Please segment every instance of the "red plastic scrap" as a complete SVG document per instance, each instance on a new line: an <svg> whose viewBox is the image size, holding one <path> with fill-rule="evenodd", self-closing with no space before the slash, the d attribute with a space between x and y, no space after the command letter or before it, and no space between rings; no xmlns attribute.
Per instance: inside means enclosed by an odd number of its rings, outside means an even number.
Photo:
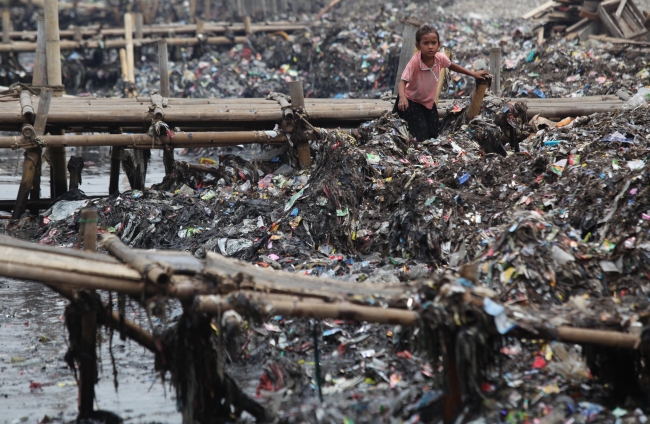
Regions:
<svg viewBox="0 0 650 424"><path fill-rule="evenodd" d="M534 369L540 369L545 367L546 366L546 362L542 356L537 356L534 361L532 366L533 366Z"/></svg>

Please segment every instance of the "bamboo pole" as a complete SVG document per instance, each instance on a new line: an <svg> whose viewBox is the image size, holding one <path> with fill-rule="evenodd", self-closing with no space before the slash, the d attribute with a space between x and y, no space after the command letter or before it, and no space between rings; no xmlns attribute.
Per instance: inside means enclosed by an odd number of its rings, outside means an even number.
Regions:
<svg viewBox="0 0 650 424"><path fill-rule="evenodd" d="M211 0L204 0L204 19L208 20L210 19L212 15L211 8Z"/></svg>
<svg viewBox="0 0 650 424"><path fill-rule="evenodd" d="M95 395L95 385L97 381L96 347L97 331L97 318L95 310L91 308L84 308L81 319L82 323L80 348L81 352L79 363L80 376L79 383L79 418L85 419L90 417L93 411L93 407ZM80 216L80 227L84 227L84 251L96 252L97 216L97 209L82 209Z"/></svg>
<svg viewBox="0 0 650 424"><path fill-rule="evenodd" d="M2 43L6 44L11 43L10 33L11 31L11 16L9 7L4 7L2 11Z"/></svg>
<svg viewBox="0 0 650 424"><path fill-rule="evenodd" d="M304 92L303 88L302 81L289 82L289 89L291 101L291 105L294 110L303 109L305 108ZM299 162L301 168L306 169L310 167L312 162L309 142L305 140L301 140L297 142L296 148Z"/></svg>
<svg viewBox="0 0 650 424"><path fill-rule="evenodd" d="M170 273L169 269L164 268L156 262L143 257L128 247L116 236L109 234L104 234L102 237L102 246L111 254L130 266L149 280L155 284L164 285L170 283Z"/></svg>
<svg viewBox="0 0 650 424"><path fill-rule="evenodd" d="M57 0L45 0L44 6L45 18L46 44L47 78L49 86L62 87L61 63L59 31L58 6ZM49 148L48 155L50 159L51 181L51 197L55 198L61 195L67 191L66 160L65 147ZM56 90L52 93L54 97L60 97L64 92Z"/></svg>
<svg viewBox="0 0 650 424"><path fill-rule="evenodd" d="M197 30L197 24L182 24L142 25L143 37L150 37L163 36L170 33L179 34L194 34ZM124 27L107 28L96 25L94 26L77 27L81 33L82 39L95 38L124 37ZM304 30L307 28L304 24L285 22L271 22L263 24L251 24L251 30L253 33L262 32L274 32L281 31L288 32ZM204 31L216 34L220 34L226 32L230 32L238 34L245 34L245 29L243 22L230 24L226 22L214 22L204 21ZM37 31L10 31L10 39L17 40L33 39L37 37ZM73 39L79 32L75 29L59 30L61 40L68 39ZM62 3L58 5L62 9L66 3Z"/></svg>
<svg viewBox="0 0 650 424"><path fill-rule="evenodd" d="M122 77L123 81L128 82L128 68L126 54L126 50L122 47L119 51L119 53L121 68Z"/></svg>
<svg viewBox="0 0 650 424"><path fill-rule="evenodd" d="M39 14L37 18L37 39L35 53L36 51L32 83L33 86L42 86L47 85L47 70L46 65L47 61L46 50L45 25L45 21L43 16Z"/></svg>
<svg viewBox="0 0 650 424"><path fill-rule="evenodd" d="M191 23L195 23L196 15L196 0L189 0L189 4L190 8L189 13L189 19Z"/></svg>
<svg viewBox="0 0 650 424"><path fill-rule="evenodd" d="M0 246L8 247L18 249L25 249L29 251L50 254L54 252L59 253L65 256L73 258L111 264L121 264L117 259L105 254L94 253L70 249L60 249L45 245L29 242L4 235L0 235ZM140 276L136 275L134 276L137 278Z"/></svg>
<svg viewBox="0 0 650 424"><path fill-rule="evenodd" d="M119 191L119 180L121 160L123 149L123 147L118 146L114 146L111 148L110 159L110 165L109 188L109 195L113 195ZM111 134L121 134L121 130L117 129L111 129Z"/></svg>
<svg viewBox="0 0 650 424"><path fill-rule="evenodd" d="M158 42L159 73L160 75L160 95L165 98L169 98L171 95L170 91L169 74L168 53L166 40L160 39Z"/></svg>
<svg viewBox="0 0 650 424"><path fill-rule="evenodd" d="M87 146L126 146L145 149L149 148L160 149L166 146L183 147L191 147L228 146L242 144L260 143L267 144L284 144L287 140L286 136L278 135L273 137L266 132L260 131L242 132L208 132L186 133L176 133L173 139L163 138L152 139L148 134L105 134L83 135L49 136L41 137L46 146L66 146L70 147ZM30 142L25 142L22 137L11 136L7 137L0 137L0 148L29 148L35 145Z"/></svg>
<svg viewBox="0 0 650 424"><path fill-rule="evenodd" d="M24 158L23 172L13 213L11 218L18 219L23 214L27 206L27 199L30 193L33 189L33 185L36 175L40 175L39 165L42 152L42 148L37 145L26 150L24 154ZM36 117L34 131L37 136L42 135L45 127L52 97L52 89L42 89L38 109L38 113ZM39 192L40 190L40 177L39 179Z"/></svg>
<svg viewBox="0 0 650 424"><path fill-rule="evenodd" d="M252 32L251 19L249 15L247 15L243 17L243 22L245 29L245 33L246 35L250 35Z"/></svg>
<svg viewBox="0 0 650 424"><path fill-rule="evenodd" d="M401 76L407 64L412 57L416 39L415 36L419 25L409 21L404 22L404 28L402 38L402 44L397 74L393 94L398 96L398 87L401 80Z"/></svg>
<svg viewBox="0 0 650 424"><path fill-rule="evenodd" d="M449 68L443 68L440 70L435 100L434 104L438 105L439 100L443 86L445 80L449 72ZM451 50L447 48L443 48L441 52L451 60L452 58L452 54Z"/></svg>
<svg viewBox="0 0 650 424"><path fill-rule="evenodd" d="M492 77L491 91L495 96L500 97L502 93L500 85L500 75L501 65L502 51L500 47L490 49L490 73Z"/></svg>
<svg viewBox="0 0 650 424"><path fill-rule="evenodd" d="M131 13L126 13L124 16L125 38L126 48L127 72L127 77L126 81L135 84L134 69L134 49L132 35L133 28L132 15Z"/></svg>
<svg viewBox="0 0 650 424"><path fill-rule="evenodd" d="M198 296L197 310L204 313L213 314L233 309L242 312L246 311L236 302L237 296L242 295L250 301L261 303L265 305L262 309L269 315L278 315L324 319L326 318L407 325L413 325L419 321L419 316L417 312L399 309L385 308L358 305L346 302L334 303L319 303L312 301L299 301L290 296L274 295L276 296L260 295L254 292L237 292L225 297L214 295L206 295Z"/></svg>
<svg viewBox="0 0 650 424"><path fill-rule="evenodd" d="M141 13L134 13L135 23L135 39L140 40L144 39L143 34L143 14Z"/></svg>
<svg viewBox="0 0 650 424"><path fill-rule="evenodd" d="M482 79L476 80L476 86L471 98L470 104L467 110L467 116L470 120L480 113L480 111L485 93L491 82L491 78Z"/></svg>
<svg viewBox="0 0 650 424"><path fill-rule="evenodd" d="M31 93L26 90L21 90L20 95L21 112L24 118L29 122L33 122L35 113L32 103L31 97Z"/></svg>
<svg viewBox="0 0 650 424"><path fill-rule="evenodd" d="M44 10L45 14L46 48L48 80L50 86L62 86L60 46L58 10L58 4L57 0L45 0L45 6ZM58 95L56 92L54 96Z"/></svg>

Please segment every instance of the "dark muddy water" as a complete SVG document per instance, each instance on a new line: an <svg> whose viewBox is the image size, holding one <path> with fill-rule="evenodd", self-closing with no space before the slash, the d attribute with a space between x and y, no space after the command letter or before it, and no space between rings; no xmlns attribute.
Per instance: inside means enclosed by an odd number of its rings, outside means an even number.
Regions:
<svg viewBox="0 0 650 424"><path fill-rule="evenodd" d="M67 301L41 284L8 279L0 279L0 412L0 423L36 423L46 416L67 422L75 419L77 414L77 388L73 374L63 360L67 347L67 333L64 326L63 313ZM118 370L119 389L117 394L113 385L112 370L109 353L108 334L102 330L100 381L96 387L97 409L108 410L118 414L127 422L148 422L181 423L181 416L176 410L176 403L173 391L161 384L159 374L154 372L154 356L133 342L122 342L116 333L113 340L115 357ZM138 322L142 318L127 310L127 317Z"/></svg>

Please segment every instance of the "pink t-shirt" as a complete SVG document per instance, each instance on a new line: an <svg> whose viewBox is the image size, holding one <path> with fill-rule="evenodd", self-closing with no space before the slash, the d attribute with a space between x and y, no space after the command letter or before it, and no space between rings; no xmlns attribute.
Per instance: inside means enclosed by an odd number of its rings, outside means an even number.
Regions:
<svg viewBox="0 0 650 424"><path fill-rule="evenodd" d="M401 79L407 81L405 92L407 99L421 104L430 109L433 107L438 84L439 75L442 68L449 68L451 64L450 59L444 54L440 52L436 53L433 66L429 68L421 61L421 52L417 52L408 63L401 76Z"/></svg>

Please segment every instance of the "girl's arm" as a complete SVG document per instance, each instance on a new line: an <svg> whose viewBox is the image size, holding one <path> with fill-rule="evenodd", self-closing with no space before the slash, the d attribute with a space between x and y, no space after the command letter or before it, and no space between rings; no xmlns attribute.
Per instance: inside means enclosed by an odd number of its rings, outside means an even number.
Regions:
<svg viewBox="0 0 650 424"><path fill-rule="evenodd" d="M449 66L449 70L456 72L468 75L473 77L476 79L482 79L488 76L489 76L489 72L484 70L479 71L477 72L473 72L457 64L453 63Z"/></svg>
<svg viewBox="0 0 650 424"><path fill-rule="evenodd" d="M399 110L404 111L408 109L408 100L405 94L405 88L407 83L408 82L404 80L400 80L398 87L399 101L398 106Z"/></svg>

